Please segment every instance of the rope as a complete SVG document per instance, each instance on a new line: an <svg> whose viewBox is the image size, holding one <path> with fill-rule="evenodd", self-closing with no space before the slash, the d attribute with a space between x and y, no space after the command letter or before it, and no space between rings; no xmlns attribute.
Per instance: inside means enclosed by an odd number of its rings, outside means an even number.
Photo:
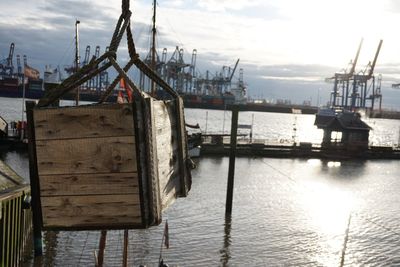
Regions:
<svg viewBox="0 0 400 267"><path fill-rule="evenodd" d="M116 52L125 31L127 31L127 35L129 35L130 40L128 40L130 56L132 56L135 52L131 31L127 29L130 24L131 11L129 9L129 0L122 0L122 13L119 18L117 23L110 43L109 50L97 59L93 59L88 64L84 66L77 72L65 80L58 86L54 89L45 93L44 97L38 102L38 107L44 107L53 103L61 97L75 89L97 75L104 71L112 65L109 61L112 57L115 61L117 55Z"/></svg>
<svg viewBox="0 0 400 267"><path fill-rule="evenodd" d="M397 236L400 236L400 233L397 232L391 228L380 223L374 221L364 216L359 213L355 212L356 215L369 222L375 225L376 226L381 228Z"/></svg>
<svg viewBox="0 0 400 267"><path fill-rule="evenodd" d="M349 215L348 222L345 234L344 244L343 245L341 258L340 267L343 267L344 265L345 255L347 247L348 240L350 227L351 219L351 212Z"/></svg>
<svg viewBox="0 0 400 267"><path fill-rule="evenodd" d="M115 27L114 32L109 45L109 51L107 51L97 59L92 59L88 64L84 66L75 73L65 80L58 86L54 89L46 92L43 98L39 100L37 107L44 107L50 105L60 98L64 95L74 90L83 84L112 66L117 70L118 74L99 101L100 104L106 101L122 77L125 81L132 89L135 96L143 98L146 94L142 93L128 76L127 73L133 64L143 73L156 83L160 87L162 88L176 100L179 96L166 82L159 77L157 73L140 60L136 50L133 38L130 19L132 14L130 10L130 0L122 0L121 7L121 14ZM128 50L130 60L124 68L121 68L116 61L117 57L117 50L120 44L122 37L126 31Z"/></svg>

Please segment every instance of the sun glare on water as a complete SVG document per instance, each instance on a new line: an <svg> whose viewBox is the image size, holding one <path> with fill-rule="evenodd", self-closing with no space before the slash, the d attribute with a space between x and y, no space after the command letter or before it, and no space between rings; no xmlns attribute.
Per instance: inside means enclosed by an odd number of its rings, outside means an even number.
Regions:
<svg viewBox="0 0 400 267"><path fill-rule="evenodd" d="M357 199L351 192L335 184L326 183L326 180L310 179L302 185L305 189L300 196L299 205L306 219L304 227L308 231L315 234L318 238L312 242L316 251L314 254L310 254L310 258L314 261L316 261L324 266L336 266L339 260L349 219L357 204ZM340 162L331 161L323 163L319 160L308 160L307 165L311 168L319 168L322 164L326 164L328 168L332 169L342 167Z"/></svg>

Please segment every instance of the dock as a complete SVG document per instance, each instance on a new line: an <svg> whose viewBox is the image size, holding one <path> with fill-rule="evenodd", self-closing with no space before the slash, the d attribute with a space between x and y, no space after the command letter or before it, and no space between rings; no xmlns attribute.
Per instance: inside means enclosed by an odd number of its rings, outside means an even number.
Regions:
<svg viewBox="0 0 400 267"><path fill-rule="evenodd" d="M344 147L339 145L330 147L330 148L323 147L319 144L315 144L306 142L292 143L274 143L259 139L251 142L248 140L238 140L236 148L236 155L244 157L262 157L285 158L305 158L330 159L334 160L355 159L360 159L364 160L369 159L400 159L400 147L376 146L371 146L364 152L349 151ZM229 142L214 143L206 139L201 146L200 156L229 156L230 146Z"/></svg>

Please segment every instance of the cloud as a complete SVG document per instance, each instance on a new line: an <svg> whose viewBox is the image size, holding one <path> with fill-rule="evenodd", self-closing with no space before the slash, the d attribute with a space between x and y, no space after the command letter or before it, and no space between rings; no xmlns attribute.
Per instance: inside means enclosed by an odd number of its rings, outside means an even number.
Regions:
<svg viewBox="0 0 400 267"><path fill-rule="evenodd" d="M157 25L159 54L165 46L170 58L177 45L184 50L185 60L190 63L193 49L197 49L197 69L203 75L209 70L211 76L222 70L222 66L233 66L240 57L239 68L243 68L245 80L251 94L271 94L283 98L292 96L297 99L303 99L302 93L312 96L320 87L327 91L328 96L332 84L325 84L323 80L346 66L354 57L360 38L364 36L364 44L360 55L358 70L364 67L373 57L379 39L383 38L384 42L375 73L382 73L384 86L400 81L400 59L398 55L399 38L395 35L397 22L397 13L400 9L398 1L385 0L381 2L365 0L327 2L318 0L295 1L291 0L249 0L207 0L203 1L185 0L158 0ZM108 46L116 23L120 14L120 1L38 0L34 1L10 0L2 0L0 6L3 16L0 22L0 60L6 57L11 41L16 45L15 54L27 55L29 63L42 71L47 64L62 65L71 64L73 56L74 24L76 19L81 20L80 29L81 56L86 46L90 45L93 51L96 45L101 45L101 53ZM146 55L149 49L152 8L151 1L138 0L131 3L133 32L136 46L142 57ZM127 56L126 41L122 39L119 60L125 60ZM355 27L354 21L363 21L362 25Z"/></svg>
<svg viewBox="0 0 400 267"><path fill-rule="evenodd" d="M255 6L261 4L262 2L258 0L201 0L203 1L199 1L197 5L202 8L204 8L209 11L219 11L236 10L240 10L250 6Z"/></svg>

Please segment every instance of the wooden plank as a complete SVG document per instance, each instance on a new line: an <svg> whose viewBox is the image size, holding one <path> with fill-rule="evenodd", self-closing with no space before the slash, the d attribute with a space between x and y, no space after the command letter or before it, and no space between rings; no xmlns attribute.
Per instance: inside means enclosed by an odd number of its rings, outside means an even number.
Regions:
<svg viewBox="0 0 400 267"><path fill-rule="evenodd" d="M170 103L171 102L157 101L153 101L154 117L156 118L155 122L155 126L157 130L164 129L162 128L167 127L173 130L176 126L176 120L175 116L173 116L174 113L170 106L166 104Z"/></svg>
<svg viewBox="0 0 400 267"><path fill-rule="evenodd" d="M145 105L147 113L144 116L145 125L146 133L146 149L147 153L146 157L148 177L149 193L149 198L150 222L151 225L157 225L161 222L162 218L161 199L159 183L158 169L157 148L156 133L155 122L156 118L155 114L154 105L157 102L152 98L148 98Z"/></svg>
<svg viewBox="0 0 400 267"><path fill-rule="evenodd" d="M132 120L133 113L131 104L115 104L111 105L91 105L85 106L42 109L34 109L35 134L36 140L59 139L94 137L121 136L134 135L133 118Z"/></svg>
<svg viewBox="0 0 400 267"><path fill-rule="evenodd" d="M176 109L177 127L175 131L179 149L177 154L178 158L179 174L178 174L181 180L181 189L179 193L179 197L186 197L191 187L191 173L189 167L188 160L190 160L188 153L187 140L184 112L184 106L182 98L178 97L176 100Z"/></svg>
<svg viewBox="0 0 400 267"><path fill-rule="evenodd" d="M79 174L57 175L41 175L41 196L83 195L110 194L139 194L138 181L138 176L137 172L133 172L129 173L120 173L98 174Z"/></svg>
<svg viewBox="0 0 400 267"><path fill-rule="evenodd" d="M137 168L135 144L133 135L125 137L94 138L86 139L51 140L47 141L36 141L37 161L39 176L55 174L75 174L79 173L83 174L96 173L125 172L136 172Z"/></svg>
<svg viewBox="0 0 400 267"><path fill-rule="evenodd" d="M175 113L172 108L172 102L166 102L158 101L154 103L155 124L156 130L157 155L158 169L159 185L161 198L160 203L162 211L169 206L175 199L178 191L180 191L180 179L177 179L178 168L177 155L178 148L175 131L176 127L176 119L174 115Z"/></svg>
<svg viewBox="0 0 400 267"><path fill-rule="evenodd" d="M139 195L98 195L94 196L84 196L62 197L42 197L43 227L81 227L112 226L137 224L141 224L141 217Z"/></svg>

